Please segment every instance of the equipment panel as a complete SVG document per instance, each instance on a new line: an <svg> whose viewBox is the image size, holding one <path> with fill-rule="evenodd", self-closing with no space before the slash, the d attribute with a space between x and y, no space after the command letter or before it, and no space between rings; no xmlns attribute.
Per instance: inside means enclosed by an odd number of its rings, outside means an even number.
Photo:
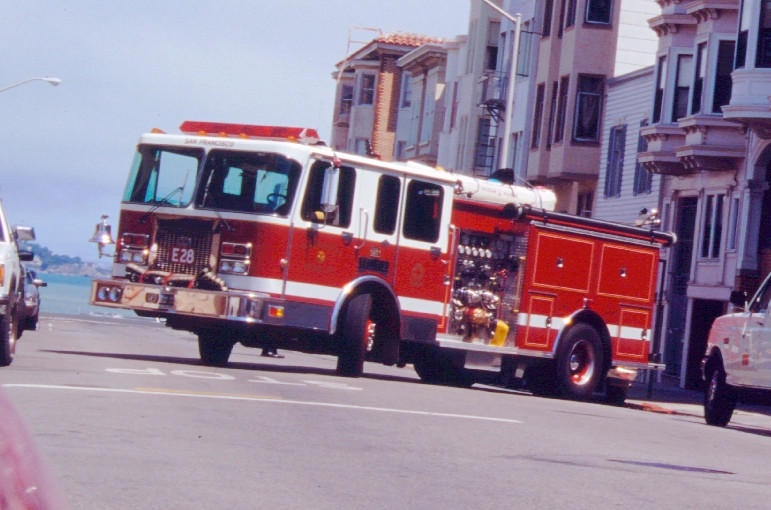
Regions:
<svg viewBox="0 0 771 510"><path fill-rule="evenodd" d="M462 341L498 346L514 345L517 315L519 311L524 258L526 251L526 237L505 234L493 234L466 230L462 230L459 236L453 286L450 331L462 337Z"/></svg>

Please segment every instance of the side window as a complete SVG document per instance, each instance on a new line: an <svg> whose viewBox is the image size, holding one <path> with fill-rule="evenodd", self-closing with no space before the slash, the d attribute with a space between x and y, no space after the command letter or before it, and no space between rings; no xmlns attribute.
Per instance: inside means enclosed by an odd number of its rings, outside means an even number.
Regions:
<svg viewBox="0 0 771 510"><path fill-rule="evenodd" d="M383 234L393 234L395 230L398 212L398 208L400 195L400 182L397 177L386 175L382 175L379 180L375 209L374 226L375 232Z"/></svg>
<svg viewBox="0 0 771 510"><path fill-rule="evenodd" d="M609 133L609 141L608 156L604 194L605 198L618 197L621 195L621 189L623 173L624 160L626 137L626 125L612 127Z"/></svg>
<svg viewBox="0 0 771 510"><path fill-rule="evenodd" d="M335 211L325 214L319 214L322 210L321 206L324 177L325 170L330 167L331 163L324 161L317 161L312 166L301 210L301 215L304 220L316 223L321 223L346 228L350 225L352 213L353 199L355 184L355 170L350 167L341 167L337 198L338 207Z"/></svg>
<svg viewBox="0 0 771 510"><path fill-rule="evenodd" d="M440 232L443 198L443 189L437 185L420 181L414 180L408 184L403 234L406 238L431 243L438 241Z"/></svg>
<svg viewBox="0 0 771 510"><path fill-rule="evenodd" d="M720 250L723 227L723 207L725 195L722 194L706 195L701 248L701 257L707 259L718 259L721 253Z"/></svg>
<svg viewBox="0 0 771 510"><path fill-rule="evenodd" d="M359 83L359 96L358 105L371 105L374 103L375 85L375 74L362 74Z"/></svg>
<svg viewBox="0 0 771 510"><path fill-rule="evenodd" d="M611 0L587 0L586 11L586 22L591 23L606 24L610 24L611 20L611 10L612 4Z"/></svg>
<svg viewBox="0 0 771 510"><path fill-rule="evenodd" d="M599 141L601 115L601 108L604 78L599 76L579 75L574 128L574 139L581 141Z"/></svg>

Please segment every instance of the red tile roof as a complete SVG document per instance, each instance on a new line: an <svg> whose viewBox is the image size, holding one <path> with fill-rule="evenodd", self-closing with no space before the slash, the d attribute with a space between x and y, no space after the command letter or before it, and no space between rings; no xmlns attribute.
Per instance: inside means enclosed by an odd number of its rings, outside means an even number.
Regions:
<svg viewBox="0 0 771 510"><path fill-rule="evenodd" d="M380 43L395 44L405 46L418 47L424 44L431 43L441 43L447 41L445 39L424 35L400 32L393 32L395 33L385 34L377 38L372 42Z"/></svg>

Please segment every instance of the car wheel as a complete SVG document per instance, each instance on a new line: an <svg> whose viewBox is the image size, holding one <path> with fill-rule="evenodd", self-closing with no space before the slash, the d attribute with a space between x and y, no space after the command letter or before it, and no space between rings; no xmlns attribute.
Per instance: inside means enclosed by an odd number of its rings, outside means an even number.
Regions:
<svg viewBox="0 0 771 510"><path fill-rule="evenodd" d="M201 360L205 365L214 366L223 366L227 364L235 342L226 335L223 330L219 329L201 331L198 335L199 352Z"/></svg>
<svg viewBox="0 0 771 510"><path fill-rule="evenodd" d="M598 333L594 328L586 324L577 324L568 331L559 348L556 363L556 373L557 383L562 395L567 398L584 400L590 398L598 385L604 363L602 349Z"/></svg>
<svg viewBox="0 0 771 510"><path fill-rule="evenodd" d="M39 315L37 312L34 316L25 318L25 329L28 330L33 331L37 330L37 328L39 320Z"/></svg>
<svg viewBox="0 0 771 510"><path fill-rule="evenodd" d="M12 313L4 317L0 318L0 343L3 343L0 347L0 366L7 366L11 364L14 358L16 341L18 337L17 332L18 329L15 323L15 314Z"/></svg>
<svg viewBox="0 0 771 510"><path fill-rule="evenodd" d="M724 427L730 422L736 403L736 395L734 390L726 382L726 375L721 362L718 362L712 371L708 375L707 385L704 396L704 412L706 424Z"/></svg>

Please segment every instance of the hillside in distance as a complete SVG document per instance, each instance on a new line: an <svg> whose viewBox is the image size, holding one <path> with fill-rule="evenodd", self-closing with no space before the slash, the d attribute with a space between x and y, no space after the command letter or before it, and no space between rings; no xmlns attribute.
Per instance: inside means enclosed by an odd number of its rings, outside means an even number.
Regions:
<svg viewBox="0 0 771 510"><path fill-rule="evenodd" d="M93 277L109 275L109 267L104 266L91 262L87 262L76 256L74 257L53 253L50 249L33 242L23 241L19 243L21 249L29 250L33 252L35 257L33 261L24 264L41 272L69 275L79 275Z"/></svg>

